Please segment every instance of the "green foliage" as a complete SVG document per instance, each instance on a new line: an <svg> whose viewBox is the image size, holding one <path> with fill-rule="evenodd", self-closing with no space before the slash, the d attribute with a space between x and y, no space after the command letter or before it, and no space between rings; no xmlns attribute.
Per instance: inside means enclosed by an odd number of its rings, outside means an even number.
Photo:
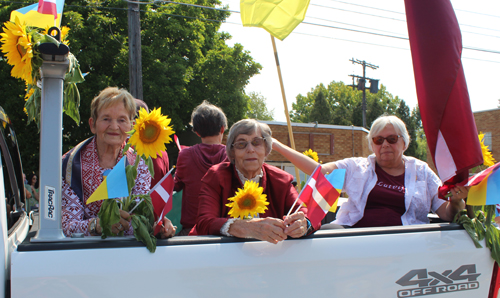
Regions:
<svg viewBox="0 0 500 298"><path fill-rule="evenodd" d="M471 214L475 214L473 218L469 218L467 210L462 210L457 216L457 223L462 225L469 235L477 248L482 248L482 246L479 242L485 239L486 246L490 249L492 258L500 265L500 230L493 225L494 216L496 205L487 205L485 206L473 206ZM486 212L487 216L484 216L484 212Z"/></svg>
<svg viewBox="0 0 500 298"><path fill-rule="evenodd" d="M111 226L119 222L121 217L120 218L120 213L118 205L115 199L105 199L102 204L98 214L100 221L99 223L101 227L102 231L101 237L104 239L110 236L117 236L111 230Z"/></svg>
<svg viewBox="0 0 500 298"><path fill-rule="evenodd" d="M312 108L310 116L310 120L315 121L319 123L331 123L332 119L332 112L331 105L327 101L325 97L326 90L323 85L320 85L320 88L315 97L314 104Z"/></svg>
<svg viewBox="0 0 500 298"><path fill-rule="evenodd" d="M162 107L162 112L170 117L175 131L184 131L188 126L192 110L205 99L218 106L222 107L228 118L229 125L243 118L247 108L247 100L244 93L244 87L252 76L258 73L261 67L239 43L230 48L225 42L231 37L226 33L217 32L222 21L230 14L223 11L173 4L151 4L140 6L144 101L151 107ZM91 136L91 132L87 125L90 114L90 102L100 91L109 86L115 86L128 89L129 84L128 63L128 28L127 3L119 0L102 1L66 0L62 21L62 25L70 27L68 38L70 49L78 60L83 73L88 73L83 83L79 84L80 112L80 121L76 123L66 115L63 116L63 153L81 141ZM39 136L36 125L29 124L23 111L25 87L22 81L10 77L10 66L0 60L0 76L3 95L0 104L10 116L15 125L26 172L37 171L39 162ZM32 4L34 1L23 0L15 3L0 3L0 21L4 22L8 20L12 10ZM213 7L221 2L217 0L188 0L184 2ZM71 86L64 90L78 96Z"/></svg>
<svg viewBox="0 0 500 298"><path fill-rule="evenodd" d="M322 84L318 85L304 96L300 94L296 97L296 102L292 104L292 109L290 116L292 121L306 123L317 121L321 124L347 125L362 126L362 91L356 90L342 82L337 82L333 81L326 87ZM405 123L409 132L411 141L405 155L412 156L426 161L427 151L426 152L427 144L422 128L420 115L418 107L411 110L406 104L405 101L389 93L384 85L381 86L377 94L366 92L366 120L368 127L380 116L384 114L395 115L402 119Z"/></svg>
<svg viewBox="0 0 500 298"><path fill-rule="evenodd" d="M266 98L259 93L254 92L250 92L246 97L248 102L248 110L246 111L245 118L255 119L262 120L267 120L271 121L275 119L273 119L274 109L270 111L267 109L266 102Z"/></svg>

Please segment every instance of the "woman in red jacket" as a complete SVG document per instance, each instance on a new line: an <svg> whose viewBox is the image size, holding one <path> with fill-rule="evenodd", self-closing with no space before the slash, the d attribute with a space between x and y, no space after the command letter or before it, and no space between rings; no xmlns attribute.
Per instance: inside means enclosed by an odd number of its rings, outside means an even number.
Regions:
<svg viewBox="0 0 500 298"><path fill-rule="evenodd" d="M198 235L222 235L243 238L254 238L276 244L288 237L298 238L306 235L314 229L305 216L307 209L302 207L299 212L285 218L285 216L293 204L298 195L292 184L293 176L273 166L265 164L264 160L271 151L272 147L271 131L268 125L252 119L243 119L231 126L227 141L226 150L230 162L225 162L211 167L203 178L200 193L197 224L195 228ZM238 188L242 189L247 180L257 182L267 196L269 204L264 213L258 214L254 218L242 220L229 217L230 208L225 205L231 202L227 199L234 196Z"/></svg>

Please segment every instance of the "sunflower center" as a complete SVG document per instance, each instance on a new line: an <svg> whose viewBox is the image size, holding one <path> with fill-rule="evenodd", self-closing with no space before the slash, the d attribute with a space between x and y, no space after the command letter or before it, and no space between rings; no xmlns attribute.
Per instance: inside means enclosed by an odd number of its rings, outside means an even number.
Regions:
<svg viewBox="0 0 500 298"><path fill-rule="evenodd" d="M254 197L250 195L246 195L246 196L240 199L238 203L240 209L253 209L257 203Z"/></svg>
<svg viewBox="0 0 500 298"><path fill-rule="evenodd" d="M154 143L158 138L160 134L161 130L160 126L158 126L156 122L149 122L149 121L145 123L145 128L141 130L140 131L140 138L142 142L147 143Z"/></svg>
<svg viewBox="0 0 500 298"><path fill-rule="evenodd" d="M18 43L17 45L17 49L21 57L25 57L24 56L26 53L27 52L25 48Z"/></svg>

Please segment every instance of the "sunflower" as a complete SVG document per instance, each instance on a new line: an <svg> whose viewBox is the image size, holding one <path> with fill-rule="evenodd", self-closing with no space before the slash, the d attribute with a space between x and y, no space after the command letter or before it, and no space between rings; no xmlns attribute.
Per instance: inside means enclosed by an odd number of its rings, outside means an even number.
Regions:
<svg viewBox="0 0 500 298"><path fill-rule="evenodd" d="M32 68L31 61L33 57L33 50L30 36L27 32L26 28L26 24L21 24L18 18L16 17L15 23L9 21L4 23L3 33L0 34L1 38L0 41L3 43L1 47L2 52L6 54L7 62L8 64L13 66L11 71L11 75L16 78L20 78L24 80L29 84L33 84L32 73Z"/></svg>
<svg viewBox="0 0 500 298"><path fill-rule="evenodd" d="M309 157L315 161L318 162L319 159L318 156L317 152L316 152L311 149L304 151L303 153L304 155Z"/></svg>
<svg viewBox="0 0 500 298"><path fill-rule="evenodd" d="M268 208L265 206L269 204L267 201L267 195L262 193L264 188L258 187L258 183L251 181L246 181L243 190L239 188L234 197L228 198L231 203L226 204L227 207L231 207L231 209L228 213L231 217L236 218L240 217L242 219L250 217L250 218L260 213L264 213Z"/></svg>
<svg viewBox="0 0 500 298"><path fill-rule="evenodd" d="M496 162L488 148L488 146L484 145L484 135L481 131L478 136L479 138L480 143L483 156L484 163L482 163L486 166L493 166Z"/></svg>
<svg viewBox="0 0 500 298"><path fill-rule="evenodd" d="M137 119L132 131L131 130L132 135L129 140L130 145L134 146L137 154L146 158L150 156L154 158L158 155L162 156L162 153L165 149L165 143L169 143L173 140L169 136L175 133L169 125L171 120L161 114L161 108L155 109L149 113L145 109L141 108L139 112L139 116Z"/></svg>

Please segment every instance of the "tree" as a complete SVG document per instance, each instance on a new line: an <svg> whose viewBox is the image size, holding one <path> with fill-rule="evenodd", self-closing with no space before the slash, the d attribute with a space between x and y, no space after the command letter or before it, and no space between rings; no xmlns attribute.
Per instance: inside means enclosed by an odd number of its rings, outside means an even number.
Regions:
<svg viewBox="0 0 500 298"><path fill-rule="evenodd" d="M330 103L326 100L325 95L326 91L323 85L321 84L319 89L315 97L314 104L311 111L310 118L311 122L316 121L321 124L330 124L332 120L332 111Z"/></svg>
<svg viewBox="0 0 500 298"><path fill-rule="evenodd" d="M149 4L140 6L144 101L151 107L162 107L162 112L170 117L175 131L184 131L188 126L192 110L205 99L222 108L226 114L230 125L243 117L247 107L247 100L244 93L244 88L250 78L262 68L241 45L227 46L226 42L231 36L218 30L222 21L230 14L225 11L173 4ZM128 67L128 43L127 2L115 0L101 2L78 0L67 0L61 24L71 28L68 38L71 51L79 60L82 72L87 73L86 81L79 85L81 97L80 115L82 120L79 126L67 116L63 116L63 152L91 135L87 122L90 115L90 102L101 90L108 86L115 86L128 89L129 82ZM18 131L21 151L26 170L36 170L38 166L39 137L36 126L30 125L26 127L26 116L22 113L24 86L22 82L10 77L10 66L2 62L0 66L0 75L3 94L0 103L13 120ZM4 4L0 6L0 20L7 21L12 10L31 4L28 0L24 3ZM221 3L217 0L196 0L197 5L213 7ZM189 0L183 2L192 3L196 1Z"/></svg>
<svg viewBox="0 0 500 298"><path fill-rule="evenodd" d="M248 109L245 115L245 118L249 118L253 119L264 120L272 121L273 120L274 109L270 111L267 109L266 102L266 98L259 93L254 92L250 92L247 96L248 102Z"/></svg>

